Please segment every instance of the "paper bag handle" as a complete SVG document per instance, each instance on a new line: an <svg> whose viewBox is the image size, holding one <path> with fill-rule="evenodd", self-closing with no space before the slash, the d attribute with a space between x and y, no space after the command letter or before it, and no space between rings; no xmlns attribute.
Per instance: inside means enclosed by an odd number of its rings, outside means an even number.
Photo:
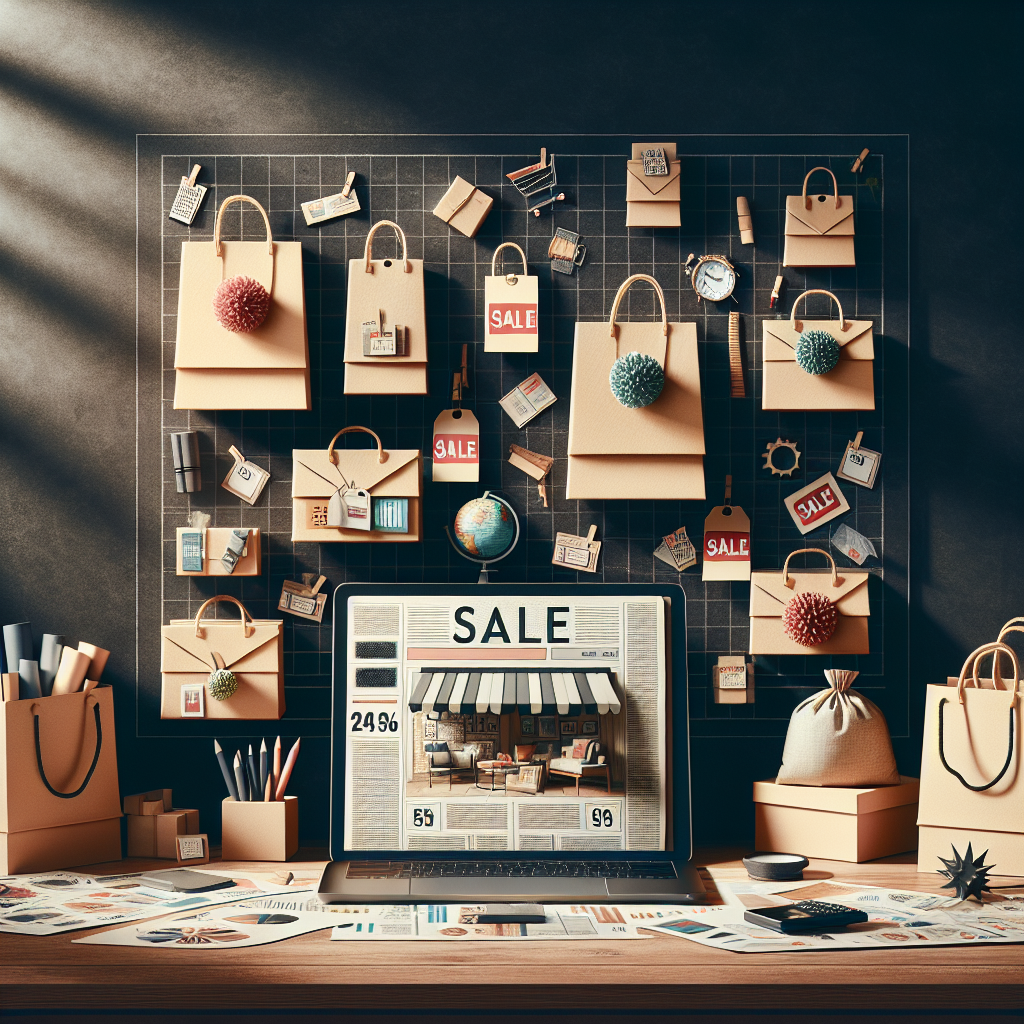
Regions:
<svg viewBox="0 0 1024 1024"><path fill-rule="evenodd" d="M227 197L219 208L215 223L214 239L215 253L219 258L222 254L221 249L221 228L223 215L228 206L235 203L246 202L252 204L261 214L266 228L268 251L272 257L274 253L272 233L268 215L260 203L251 197L241 194Z"/></svg>
<svg viewBox="0 0 1024 1024"><path fill-rule="evenodd" d="M667 338L669 333L664 293L660 285L652 276L644 274L636 274L627 278L619 288L614 299L609 320L609 336L613 339L617 338L617 325L615 321L620 303L625 293L631 285L638 281L644 281L652 285L660 303L661 311L662 333Z"/></svg>
<svg viewBox="0 0 1024 1024"><path fill-rule="evenodd" d="M838 186L836 178L833 172L827 167L820 166L814 168L807 173L804 180L802 194L805 208L810 209L812 205L812 201L807 195L807 187L808 181L812 174L819 170L824 171L830 175L833 181L834 189L834 208L839 209L841 205L841 201L838 195Z"/></svg>
<svg viewBox="0 0 1024 1024"><path fill-rule="evenodd" d="M519 245L513 242L504 242L498 246L493 255L491 272L492 276L497 276L497 262L499 253L504 249L509 248L515 249L519 254L522 260L523 266L523 273L525 277L528 272L527 262L525 253Z"/></svg>
<svg viewBox="0 0 1024 1024"><path fill-rule="evenodd" d="M202 613L212 604L223 601L231 602L240 608L244 637L249 638L254 634L255 630L252 617L242 603L235 597L228 595L217 595L207 600L198 610L195 620L195 634L197 638L203 638L204 634L201 625Z"/></svg>
<svg viewBox="0 0 1024 1024"><path fill-rule="evenodd" d="M1019 632L1024 633L1024 617L1017 616L1011 619L1002 627L997 638L998 642L1003 642L1006 635L1011 632ZM993 663L993 680L994 684L998 689L998 684L1001 680L1001 675L998 656L995 656Z"/></svg>
<svg viewBox="0 0 1024 1024"><path fill-rule="evenodd" d="M412 267L407 257L407 244L404 232L399 225L389 220L380 220L371 227L366 239L364 255L365 261L365 272L373 274L372 259L372 241L375 234L381 227L390 227L395 231L401 242L402 250L401 258L404 264L404 273L411 273Z"/></svg>
<svg viewBox="0 0 1024 1024"><path fill-rule="evenodd" d="M96 740L95 750L92 762L82 783L74 792L64 793L54 788L46 777L41 750L38 704L33 704L32 709L34 721L34 735L37 767L41 780L48 791L54 796L61 799L72 799L78 797L86 788L92 779L100 757L102 746L102 737L101 714L99 704L93 697L91 701L95 718Z"/></svg>
<svg viewBox="0 0 1024 1024"><path fill-rule="evenodd" d="M839 326L841 331L847 330L847 323L844 318L842 306L838 298L832 292L822 289L809 289L797 296L793 303L790 320L791 328L795 330L802 330L796 318L796 309L800 300L811 294L821 294L829 296L837 305L839 312Z"/></svg>
<svg viewBox="0 0 1024 1024"><path fill-rule="evenodd" d="M981 688L978 673L980 664L988 654L992 654L994 659L998 658L999 653L1009 654L1014 672L1013 688L1010 692L1010 703L1011 709L1016 701L1019 689L1020 665L1016 652L1006 644L999 641L995 641L983 645L975 650L965 662L958 679L957 689L959 704L965 704L965 698L964 694L970 669L970 677L976 688Z"/></svg>
<svg viewBox="0 0 1024 1024"><path fill-rule="evenodd" d="M349 426L339 431L332 439L328 448L328 459L331 464L337 466L338 464L338 458L335 449L335 444L342 435L353 432L364 432L370 435L376 441L378 452L378 464L382 464L386 462L388 458L388 453L384 451L381 440L377 434L368 428L360 426Z"/></svg>
<svg viewBox="0 0 1024 1024"><path fill-rule="evenodd" d="M822 549L811 548L807 549L798 549L790 553L787 557L784 564L782 573L783 577L782 581L784 586L792 590L795 585L795 580L790 580L788 576L788 568L790 560L793 556L802 553L817 553L822 555L828 559L832 567L832 587L838 587L844 580L838 576L836 562L829 553Z"/></svg>

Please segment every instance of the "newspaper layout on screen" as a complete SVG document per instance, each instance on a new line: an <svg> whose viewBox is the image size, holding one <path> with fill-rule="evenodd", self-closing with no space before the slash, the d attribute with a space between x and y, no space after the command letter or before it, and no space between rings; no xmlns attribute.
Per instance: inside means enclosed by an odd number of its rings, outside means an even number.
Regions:
<svg viewBox="0 0 1024 1024"><path fill-rule="evenodd" d="M480 596L350 597L347 605L345 805L345 849L589 851L666 849L666 617L663 597L565 596L536 597L488 596L483 588Z"/></svg>

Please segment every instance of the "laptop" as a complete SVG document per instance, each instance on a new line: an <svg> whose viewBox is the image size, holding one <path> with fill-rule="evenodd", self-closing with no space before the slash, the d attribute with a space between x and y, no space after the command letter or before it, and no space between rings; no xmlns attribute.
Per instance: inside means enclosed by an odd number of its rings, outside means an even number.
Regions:
<svg viewBox="0 0 1024 1024"><path fill-rule="evenodd" d="M330 861L321 878L318 897L326 903L507 902L692 902L704 893L692 856L684 594L676 584L418 585L342 584L334 593Z"/></svg>

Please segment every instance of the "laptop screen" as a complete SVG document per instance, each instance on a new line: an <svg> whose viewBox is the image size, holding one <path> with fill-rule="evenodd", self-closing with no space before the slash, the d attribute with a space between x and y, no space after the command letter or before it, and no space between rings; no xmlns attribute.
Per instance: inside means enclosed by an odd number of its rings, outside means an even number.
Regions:
<svg viewBox="0 0 1024 1024"><path fill-rule="evenodd" d="M454 586L345 584L336 589L334 613L332 789L332 857L389 853L458 856L476 859L515 850L530 856L614 856L680 850L689 856L690 838L683 591L676 585L478 585Z"/></svg>

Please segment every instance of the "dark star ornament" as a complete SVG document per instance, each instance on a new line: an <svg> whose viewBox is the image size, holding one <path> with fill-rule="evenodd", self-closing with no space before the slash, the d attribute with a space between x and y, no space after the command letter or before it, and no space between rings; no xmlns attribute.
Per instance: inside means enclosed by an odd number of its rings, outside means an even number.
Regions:
<svg viewBox="0 0 1024 1024"><path fill-rule="evenodd" d="M988 851L975 858L969 841L965 856L962 859L956 848L952 847L954 860L939 859L946 868L938 872L950 880L941 887L955 889L957 896L961 901L973 897L982 903L982 894L990 890L988 884L988 874L995 865L984 866L984 861Z"/></svg>

